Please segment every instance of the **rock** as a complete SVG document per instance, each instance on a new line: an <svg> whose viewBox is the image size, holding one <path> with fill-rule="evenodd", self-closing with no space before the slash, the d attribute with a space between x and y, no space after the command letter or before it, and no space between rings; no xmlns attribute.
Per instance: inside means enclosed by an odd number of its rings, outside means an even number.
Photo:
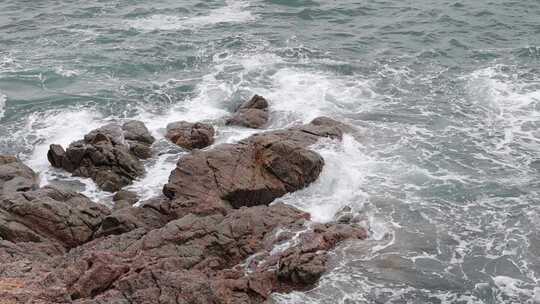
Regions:
<svg viewBox="0 0 540 304"><path fill-rule="evenodd" d="M300 245L287 249L280 258L278 274L280 281L288 282L293 285L309 286L314 284L326 270L327 256L320 252L325 252L334 247L340 242L347 239L363 239L367 238L367 232L360 227L347 225L330 223L331 224L318 224L314 226L313 230L300 235Z"/></svg>
<svg viewBox="0 0 540 304"><path fill-rule="evenodd" d="M154 139L141 121L129 121L122 126L115 124L109 124L92 131L84 136L84 140L73 142L65 151L60 145L51 145L48 154L49 161L55 167L62 168L76 176L88 177L93 179L100 188L106 191L114 192L131 183L136 178L144 175L144 168L140 159L148 158L151 154L150 146Z"/></svg>
<svg viewBox="0 0 540 304"><path fill-rule="evenodd" d="M309 287L326 271L327 263L326 252L345 239L362 239L366 237L365 230L351 226L347 227L336 224L314 225L313 229L306 229L305 222L309 215L285 204L276 204L270 207L264 206L237 209L225 216L218 214L206 216L187 215L160 228L151 230L136 229L126 233L99 238L72 250L57 261L51 275L56 278L51 285L43 287L33 298L47 298L52 303L61 303L64 296L69 294L69 300L79 303L176 303L180 300L189 303L262 303L267 300L271 293ZM291 246L283 250L275 250L276 246L291 239L275 238L276 232L285 230L291 231L290 237L297 235L299 242L291 242ZM261 256L246 273L243 263L250 256Z"/></svg>
<svg viewBox="0 0 540 304"><path fill-rule="evenodd" d="M115 201L112 208L113 211L117 211L122 209L132 207L132 203L131 205L128 201L121 200L119 201Z"/></svg>
<svg viewBox="0 0 540 304"><path fill-rule="evenodd" d="M130 207L137 203L139 199L138 194L132 191L123 190L119 190L121 191L116 192L113 198L114 205L113 206L113 211L115 211L126 208Z"/></svg>
<svg viewBox="0 0 540 304"><path fill-rule="evenodd" d="M47 154L47 157L52 166L58 168L62 168L63 166L63 162L65 158L65 151L63 147L59 145L53 144L52 144Z"/></svg>
<svg viewBox="0 0 540 304"><path fill-rule="evenodd" d="M0 195L17 192L33 190L37 189L39 186L39 179L37 174L31 169L18 160L15 156L6 156L0 155Z"/></svg>
<svg viewBox="0 0 540 304"><path fill-rule="evenodd" d="M124 137L126 140L131 152L137 157L141 159L147 159L152 156L152 152L151 145L154 143L155 139L143 123L135 120L132 120L125 123L122 127L124 133Z"/></svg>
<svg viewBox="0 0 540 304"><path fill-rule="evenodd" d="M105 217L100 224L99 228L96 233L96 237L100 237L115 234L122 234L137 229L142 228L148 231L152 229L156 229L164 226L170 219L165 215L151 208L137 207L129 207L125 208L121 208L116 210L111 214Z"/></svg>
<svg viewBox="0 0 540 304"><path fill-rule="evenodd" d="M45 187L40 189L21 193L14 193L2 196L0 207L0 238L16 243L23 242L52 242L57 243L67 248L71 248L87 242L92 236L103 219L109 212L106 207L94 203L81 194L60 190L50 187Z"/></svg>
<svg viewBox="0 0 540 304"><path fill-rule="evenodd" d="M150 145L132 141L127 141L128 144L130 149L130 152L138 158L141 159L148 159L152 157L152 149Z"/></svg>
<svg viewBox="0 0 540 304"><path fill-rule="evenodd" d="M354 224L336 223L319 224L309 223L310 215L283 203L266 204L281 195L304 187L316 179L322 167L322 157L307 148L322 137L342 138L342 125L324 119L320 125L314 123L289 129L258 134L236 144L221 145L207 151L197 150L180 161L165 190L169 197L161 196L139 203L140 207L127 206L112 212L77 193L46 187L39 189L15 188L0 195L0 303L63 303L92 304L115 303L137 304L148 303L266 303L273 292L288 292L312 287L328 267L328 252L344 240L360 240L367 237L366 230ZM115 149L125 149L126 131L113 126L89 134L84 141L84 149L67 149L64 156L56 146L51 151L51 163L91 163L74 169L91 171L93 166L98 166L104 179L113 170L101 164L110 162L106 154ZM113 196L115 201L130 204L138 200L136 193L120 191ZM20 164L15 158L0 157L0 173L3 166ZM16 177L35 176L29 168L10 174Z"/></svg>
<svg viewBox="0 0 540 304"><path fill-rule="evenodd" d="M267 101L263 96L254 95L251 100L247 101L243 104L240 107L232 117L227 120L226 125L235 125L258 129L266 125L269 119L268 106L269 106Z"/></svg>
<svg viewBox="0 0 540 304"><path fill-rule="evenodd" d="M214 128L210 125L202 123L191 123L183 121L168 124L166 136L170 141L181 147L189 150L196 149L201 149L211 145L214 141L214 137L215 133Z"/></svg>
<svg viewBox="0 0 540 304"><path fill-rule="evenodd" d="M114 194L113 199L114 202L121 201L126 201L130 203L132 205L138 202L139 198L137 193L132 191L122 190L120 190Z"/></svg>
<svg viewBox="0 0 540 304"><path fill-rule="evenodd" d="M287 193L296 191L305 187L317 179L322 169L324 162L320 155L306 148L322 138L328 137L340 139L343 133L339 122L329 120L324 123L316 125L312 123L299 127L257 134L246 139L236 144L223 144L206 151L196 151L180 159L175 170L171 174L163 192L167 197L178 201L195 200L205 204L216 205L220 200L236 208L270 203L275 199Z"/></svg>
<svg viewBox="0 0 540 304"><path fill-rule="evenodd" d="M133 141L141 143L152 144L156 139L151 135L149 131L146 127L141 121L132 120L125 123L122 127L124 134L124 138L127 140Z"/></svg>

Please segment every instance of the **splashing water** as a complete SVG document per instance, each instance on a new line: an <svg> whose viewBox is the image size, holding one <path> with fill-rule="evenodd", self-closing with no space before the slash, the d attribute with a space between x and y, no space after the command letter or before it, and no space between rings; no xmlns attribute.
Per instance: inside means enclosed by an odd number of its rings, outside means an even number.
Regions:
<svg viewBox="0 0 540 304"><path fill-rule="evenodd" d="M331 257L332 268L312 290L271 297L277 303L523 303L540 304L540 182L540 69L537 34L539 3L531 0L507 3L416 1L412 3L391 3L347 1L170 1L122 3L55 1L29 7L20 1L8 0L0 4L0 82L0 152L15 154L40 173L42 183L71 187L107 205L111 195L98 190L91 180L75 178L49 166L45 155L51 143L66 145L105 123L139 119L145 123L157 140L153 147L156 156L144 163L147 173L130 187L145 199L159 194L177 160L187 153L163 139L166 125L177 120L210 122L217 128L216 144L235 142L259 131L224 125L224 119L253 94L264 95L271 102L269 130L306 123L318 116L328 116L353 126L356 132L346 135L341 142L326 139L311 147L326 159L321 178L308 187L279 199L311 213L315 221L328 222L345 206L351 207L371 233L368 241L343 243Z"/></svg>

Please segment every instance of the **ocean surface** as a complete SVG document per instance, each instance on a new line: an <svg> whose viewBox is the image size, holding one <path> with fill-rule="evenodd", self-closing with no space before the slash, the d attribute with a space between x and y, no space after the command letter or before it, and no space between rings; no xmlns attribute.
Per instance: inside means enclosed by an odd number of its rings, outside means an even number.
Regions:
<svg viewBox="0 0 540 304"><path fill-rule="evenodd" d="M115 120L142 119L158 139L155 158L146 162L147 175L131 186L145 198L158 194L182 152L162 138L167 123L180 120L207 121L217 125L218 142L234 142L256 131L223 125L224 117L253 94L261 94L271 101L271 129L292 126L325 115L356 126L362 136L346 136L342 142L324 141L314 147L327 161L320 179L305 190L286 196L281 200L312 213L316 221L327 222L346 204L362 215L370 229L370 240L346 243L332 253L332 268L313 290L273 296L274 303L467 303L540 303L540 1L534 0L447 1L443 0L235 0L198 1L194 0L86 0L0 0L0 153L16 154L41 174L42 183L72 187L107 205L111 196L97 190L92 181L74 178L50 167L45 156L50 143L68 144L94 128Z"/></svg>

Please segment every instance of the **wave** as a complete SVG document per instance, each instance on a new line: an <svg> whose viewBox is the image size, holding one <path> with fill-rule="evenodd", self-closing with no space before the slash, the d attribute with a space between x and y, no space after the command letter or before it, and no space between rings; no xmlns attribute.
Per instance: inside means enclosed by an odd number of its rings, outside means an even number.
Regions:
<svg viewBox="0 0 540 304"><path fill-rule="evenodd" d="M537 130L540 125L540 89L538 85L538 79L528 80L518 76L524 73L509 66L498 65L474 71L467 78L468 83L467 88L468 97L483 114L481 124L494 139L492 143L498 152L510 153L512 149L511 145L516 144L522 145L535 146L537 150L540 145L540 134Z"/></svg>
<svg viewBox="0 0 540 304"><path fill-rule="evenodd" d="M0 119L2 119L4 115L5 111L6 102L7 100L7 96L4 94L0 92Z"/></svg>
<svg viewBox="0 0 540 304"><path fill-rule="evenodd" d="M193 29L200 28L222 23L244 23L255 20L257 18L251 12L245 9L247 7L248 3L244 1L226 1L226 6L211 10L209 14L205 15L189 17L183 17L161 14L154 15L149 17L127 21L128 26L139 30L148 31L160 30L167 31L187 29Z"/></svg>

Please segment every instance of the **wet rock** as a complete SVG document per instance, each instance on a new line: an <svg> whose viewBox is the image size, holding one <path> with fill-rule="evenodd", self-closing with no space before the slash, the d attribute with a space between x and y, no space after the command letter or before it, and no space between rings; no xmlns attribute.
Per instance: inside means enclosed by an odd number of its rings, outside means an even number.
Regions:
<svg viewBox="0 0 540 304"><path fill-rule="evenodd" d="M114 206L113 204L113 211L116 211L121 209L128 208L132 206L138 202L139 200L138 194L132 191L122 190L118 191L118 193L117 191L113 197Z"/></svg>
<svg viewBox="0 0 540 304"><path fill-rule="evenodd" d="M211 145L214 141L214 137L215 133L214 129L211 125L202 123L191 123L183 121L171 123L167 126L166 138L180 147L190 150L195 149L201 149Z"/></svg>
<svg viewBox="0 0 540 304"><path fill-rule="evenodd" d="M122 127L124 133L124 137L126 140L138 142L140 143L151 144L155 141L155 139L146 127L141 121L132 120L125 123Z"/></svg>
<svg viewBox="0 0 540 304"><path fill-rule="evenodd" d="M55 167L61 168L77 176L92 178L100 188L106 191L116 191L129 184L136 178L144 174L144 168L140 159L146 158L151 155L150 145L154 140L142 122L130 121L123 125L109 124L92 131L84 136L84 140L73 142L65 151L60 145L51 145L48 154L49 162Z"/></svg>
<svg viewBox="0 0 540 304"><path fill-rule="evenodd" d="M336 221L336 222L344 224L352 222L355 216L351 207L349 206L345 206L339 210L334 217Z"/></svg>
<svg viewBox="0 0 540 304"><path fill-rule="evenodd" d="M263 96L254 95L251 100L247 101L243 104L240 107L232 117L227 120L227 125L235 125L258 129L264 127L267 123L269 119L268 106L269 106L267 101Z"/></svg>
<svg viewBox="0 0 540 304"><path fill-rule="evenodd" d="M353 224L334 223L322 224L309 223L309 214L281 203L265 206L276 197L304 187L316 179L323 165L322 157L307 148L323 137L342 138L342 129L337 122L323 121L289 129L258 134L236 144L221 145L206 151L197 150L180 161L165 191L169 196L161 196L139 203L140 207L125 207L112 212L79 194L47 187L35 190L9 192L0 196L0 297L4 301L16 303L77 303L81 304L126 303L265 303L272 292L285 292L312 287L328 267L327 252L345 240L367 238L366 230ZM105 131L91 132L84 141L85 145L121 148L126 140L125 131L112 126ZM55 164L91 158L94 166L103 162L102 158L75 149L66 151L59 163L55 160L59 150L53 149ZM113 196L116 202L134 203L138 200L135 193L120 191ZM5 163L12 164L17 160L0 158L0 167Z"/></svg>
<svg viewBox="0 0 540 304"><path fill-rule="evenodd" d="M152 155L152 151L151 146L155 140L155 139L143 123L135 120L132 120L125 123L122 127L124 133L124 137L126 141L130 148L131 153L137 157L141 159L149 159Z"/></svg>
<svg viewBox="0 0 540 304"><path fill-rule="evenodd" d="M340 123L329 119L319 124L311 124L284 130L256 134L236 144L223 144L206 151L196 151L180 159L175 170L171 174L163 192L167 197L181 201L190 200L195 200L205 204L216 205L220 200L236 208L270 203L275 199L287 193L302 189L317 179L322 169L324 162L321 156L306 147L315 143L320 139L328 137L340 139L343 133Z"/></svg>
<svg viewBox="0 0 540 304"><path fill-rule="evenodd" d="M138 194L136 192L124 190L119 190L121 191L116 192L114 196L113 195L113 200L114 202L121 201L126 201L132 205L138 202L139 198Z"/></svg>
<svg viewBox="0 0 540 304"><path fill-rule="evenodd" d="M17 157L0 155L0 195L23 191L36 190L39 186L39 179L37 174L31 169L18 160Z"/></svg>

